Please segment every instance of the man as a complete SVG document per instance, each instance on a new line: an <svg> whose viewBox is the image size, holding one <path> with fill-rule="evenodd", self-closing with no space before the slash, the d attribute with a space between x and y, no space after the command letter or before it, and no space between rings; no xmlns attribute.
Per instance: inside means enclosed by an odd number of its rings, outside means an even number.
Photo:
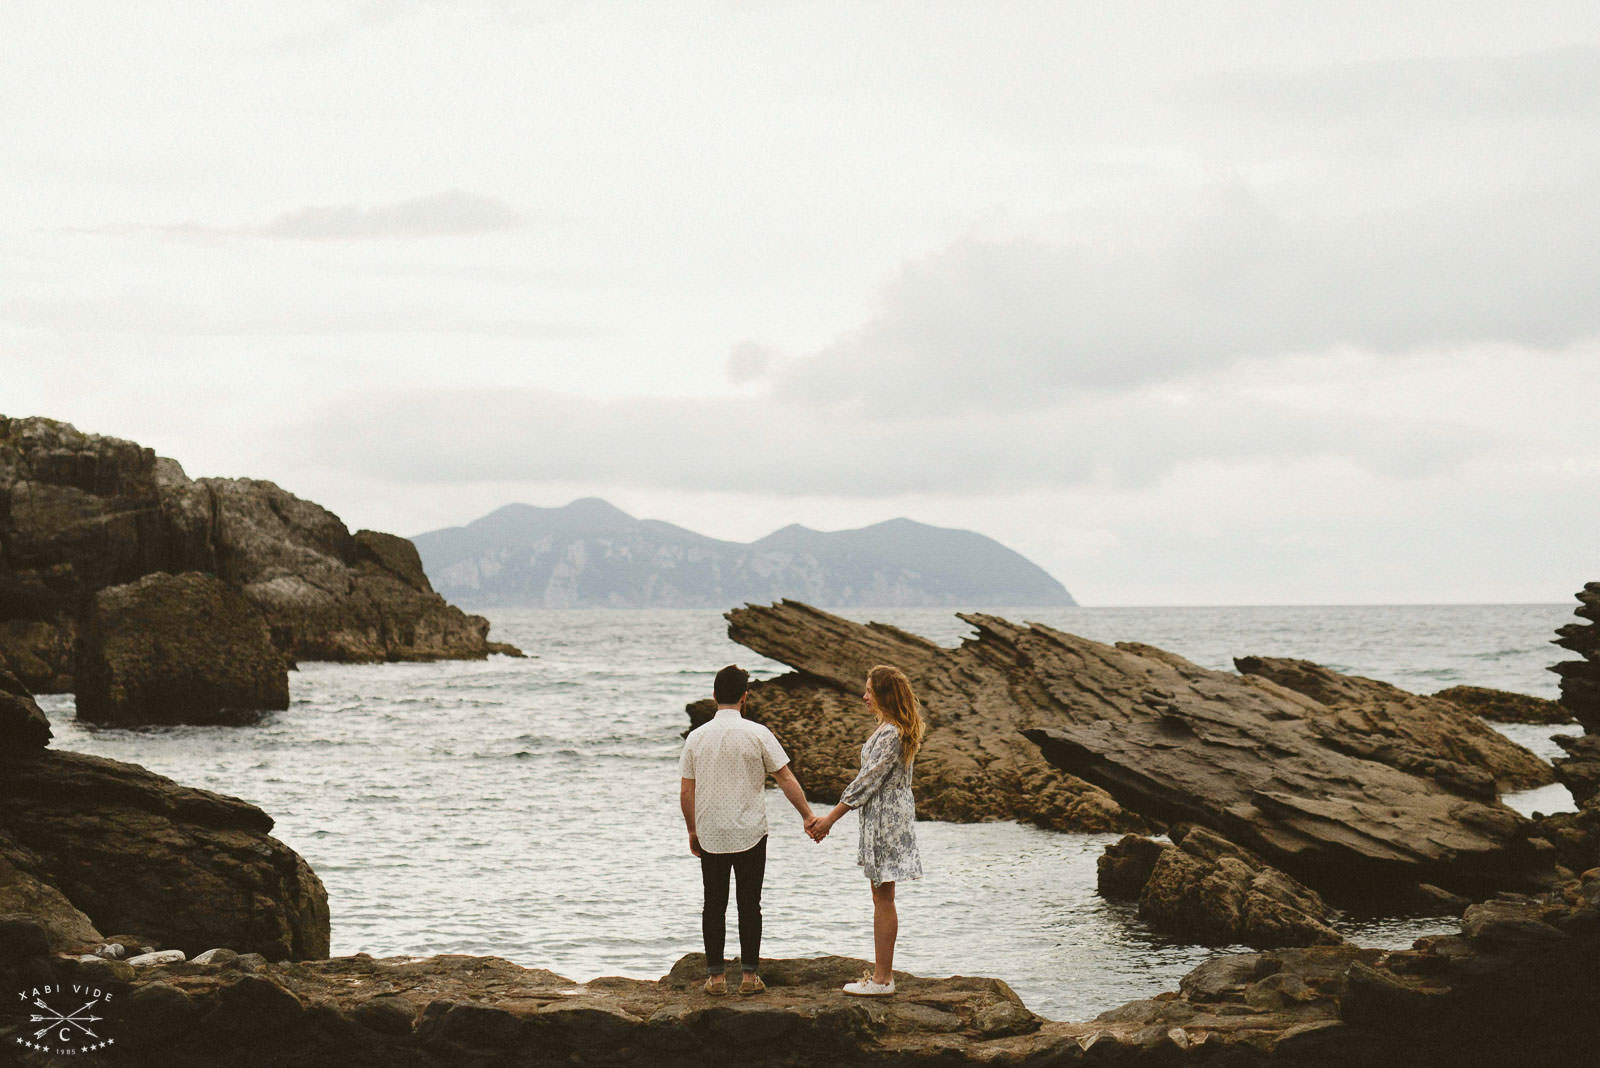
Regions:
<svg viewBox="0 0 1600 1068"><path fill-rule="evenodd" d="M703 989L710 995L727 993L723 953L730 870L736 881L742 972L740 995L758 994L766 988L758 973L761 930L760 899L766 858L767 826L764 789L769 773L801 816L808 833L816 819L779 743L768 728L743 718L749 673L731 664L716 674L713 691L718 708L714 717L689 733L680 762L680 804L687 825L690 852L701 860L704 891L702 925L708 976Z"/></svg>

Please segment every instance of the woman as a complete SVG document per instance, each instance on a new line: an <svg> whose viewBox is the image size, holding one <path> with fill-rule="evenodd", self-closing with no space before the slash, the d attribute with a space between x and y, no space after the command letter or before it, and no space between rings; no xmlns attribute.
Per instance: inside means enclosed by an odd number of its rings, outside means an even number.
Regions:
<svg viewBox="0 0 1600 1068"><path fill-rule="evenodd" d="M869 671L863 699L881 724L861 748L861 771L842 793L838 806L812 826L810 834L820 842L847 810L860 808L858 860L870 881L874 907L875 968L859 981L844 985L844 993L861 996L886 996L894 993L893 954L898 927L894 888L898 880L921 878L922 870L915 834L915 809L911 786L913 762L926 730L907 676L895 667L879 665Z"/></svg>

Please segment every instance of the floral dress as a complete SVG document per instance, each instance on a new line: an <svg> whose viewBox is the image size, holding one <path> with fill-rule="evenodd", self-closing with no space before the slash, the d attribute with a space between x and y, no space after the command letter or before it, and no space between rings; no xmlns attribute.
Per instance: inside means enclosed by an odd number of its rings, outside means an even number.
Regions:
<svg viewBox="0 0 1600 1068"><path fill-rule="evenodd" d="M841 803L859 811L858 862L874 885L886 882L917 879L923 874L915 832L915 805L911 787L912 763L902 763L899 731L891 724L884 723L868 739L861 749L861 770L840 796Z"/></svg>

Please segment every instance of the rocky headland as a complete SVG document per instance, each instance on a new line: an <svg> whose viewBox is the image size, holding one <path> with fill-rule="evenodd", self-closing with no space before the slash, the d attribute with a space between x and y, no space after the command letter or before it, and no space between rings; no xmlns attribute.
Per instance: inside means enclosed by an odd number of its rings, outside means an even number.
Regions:
<svg viewBox="0 0 1600 1068"><path fill-rule="evenodd" d="M265 480L188 477L177 463L131 441L90 434L49 418L0 418L0 661L36 692L75 692L77 673L88 670L95 714L124 721L137 718L138 697L119 702L114 691L149 692L148 664L117 646L115 623L137 599L142 622L175 635L189 633L197 616L229 620L211 644L237 636L243 643L228 656L258 662L261 651L254 632L263 627L285 668L295 660L378 661L475 658L513 649L488 642L489 621L454 608L433 590L410 541L374 531L350 532L336 515ZM266 708L276 707L279 680L226 678L206 683L197 677L221 663L216 657L194 658L188 649L189 698L167 704L164 722L192 714L210 720L255 688ZM194 576L208 577L242 597L244 613L232 602L213 610L230 596ZM139 583L165 575L159 595ZM124 681L118 664L133 663L136 674ZM219 689L220 700L196 700L210 687Z"/></svg>

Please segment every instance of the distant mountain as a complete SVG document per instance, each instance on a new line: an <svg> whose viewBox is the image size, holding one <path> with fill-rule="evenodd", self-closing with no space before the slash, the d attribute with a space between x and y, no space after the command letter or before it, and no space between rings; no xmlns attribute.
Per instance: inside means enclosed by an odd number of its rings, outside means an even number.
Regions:
<svg viewBox="0 0 1600 1068"><path fill-rule="evenodd" d="M473 606L724 608L788 597L824 606L1068 606L1076 604L1061 583L1016 552L983 535L896 519L856 530L821 532L793 524L750 544L713 539L665 522L637 519L602 500L587 497L559 509L510 504L465 526L432 531L413 538L432 586L448 600Z"/></svg>

